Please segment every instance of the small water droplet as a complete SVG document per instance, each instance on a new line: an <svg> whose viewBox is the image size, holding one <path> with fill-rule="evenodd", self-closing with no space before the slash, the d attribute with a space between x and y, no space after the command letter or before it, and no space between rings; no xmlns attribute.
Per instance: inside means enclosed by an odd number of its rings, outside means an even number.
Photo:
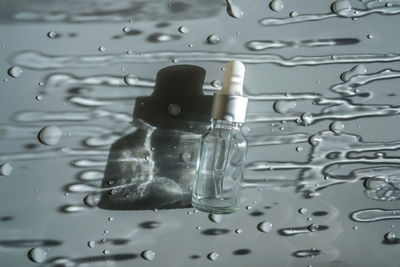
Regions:
<svg viewBox="0 0 400 267"><path fill-rule="evenodd" d="M300 14L296 11L291 11L293 12L290 12L289 16L293 18L298 16Z"/></svg>
<svg viewBox="0 0 400 267"><path fill-rule="evenodd" d="M196 228L197 230L201 230L203 228L201 226L197 226Z"/></svg>
<svg viewBox="0 0 400 267"><path fill-rule="evenodd" d="M353 225L353 230L356 230L356 232L359 228L356 224L354 227Z"/></svg>
<svg viewBox="0 0 400 267"><path fill-rule="evenodd" d="M222 220L223 219L223 215L219 214L209 214L208 218L210 218L208 219L215 223L220 223Z"/></svg>
<svg viewBox="0 0 400 267"><path fill-rule="evenodd" d="M124 30L122 31L126 33L130 32L130 28L126 26L125 27L124 26L122 30Z"/></svg>
<svg viewBox="0 0 400 267"><path fill-rule="evenodd" d="M370 34L368 34L367 37L369 39L373 39L374 37L374 35Z"/></svg>
<svg viewBox="0 0 400 267"><path fill-rule="evenodd" d="M340 121L335 121L331 123L329 127L331 131L338 134L339 133L341 133L344 129L344 124Z"/></svg>
<svg viewBox="0 0 400 267"><path fill-rule="evenodd" d="M108 220L109 221L111 222L114 221L115 218L113 217L109 217Z"/></svg>
<svg viewBox="0 0 400 267"><path fill-rule="evenodd" d="M96 242L92 240L90 240L91 241L88 241L87 245L89 246L87 247L94 248L96 246Z"/></svg>
<svg viewBox="0 0 400 267"><path fill-rule="evenodd" d="M110 254L110 251L106 249L107 250L103 250L103 254L106 255Z"/></svg>
<svg viewBox="0 0 400 267"><path fill-rule="evenodd" d="M23 72L23 69L21 67L17 66L13 66L9 68L8 71L9 76L14 77L12 78L17 78L21 76Z"/></svg>
<svg viewBox="0 0 400 267"><path fill-rule="evenodd" d="M210 44L215 44L213 45L220 43L221 40L219 36L215 34L212 34L207 37L207 42Z"/></svg>
<svg viewBox="0 0 400 267"><path fill-rule="evenodd" d="M303 147L299 146L297 148L296 146L296 151L299 152L301 152L303 149Z"/></svg>
<svg viewBox="0 0 400 267"><path fill-rule="evenodd" d="M257 229L262 232L266 233L271 231L272 227L272 223L267 221L264 221L262 222L257 225Z"/></svg>
<svg viewBox="0 0 400 267"><path fill-rule="evenodd" d="M3 163L1 164L0 165L0 175L3 176L10 176L12 172L13 168L11 164L9 163Z"/></svg>
<svg viewBox="0 0 400 267"><path fill-rule="evenodd" d="M181 153L180 157L182 161L186 163L190 163L192 160L192 154L188 152L184 152L182 153Z"/></svg>
<svg viewBox="0 0 400 267"><path fill-rule="evenodd" d="M47 36L50 38L54 38L58 35L53 31L51 31L47 33Z"/></svg>
<svg viewBox="0 0 400 267"><path fill-rule="evenodd" d="M36 248L32 248L28 253L28 258L29 256L30 260L36 263L41 263L45 262L45 261L47 257L47 253L44 249L37 247Z"/></svg>
<svg viewBox="0 0 400 267"><path fill-rule="evenodd" d="M185 34L189 32L189 29L185 26L180 26L178 29L179 32L183 34Z"/></svg>
<svg viewBox="0 0 400 267"><path fill-rule="evenodd" d="M392 7L394 5L392 3L388 2L384 5L387 7Z"/></svg>
<svg viewBox="0 0 400 267"><path fill-rule="evenodd" d="M45 127L41 129L38 135L38 139L42 144L52 146L56 145L60 142L62 134L62 132L60 128L56 126L52 125L48 125L50 126L45 126Z"/></svg>
<svg viewBox="0 0 400 267"><path fill-rule="evenodd" d="M101 52L105 52L106 50L106 48L102 46L100 46L99 48L98 46L98 51Z"/></svg>
<svg viewBox="0 0 400 267"><path fill-rule="evenodd" d="M138 81L138 78L133 74L128 74L124 77L124 81L127 85L132 86L136 85Z"/></svg>
<svg viewBox="0 0 400 267"><path fill-rule="evenodd" d="M238 229L237 230L236 228L235 233L240 234L244 231L240 228Z"/></svg>
<svg viewBox="0 0 400 267"><path fill-rule="evenodd" d="M275 111L282 114L287 112L296 108L297 104L295 101L285 100L277 100L276 102L275 100L273 107Z"/></svg>
<svg viewBox="0 0 400 267"><path fill-rule="evenodd" d="M308 210L307 208L301 208L297 211L301 214L305 214Z"/></svg>
<svg viewBox="0 0 400 267"><path fill-rule="evenodd" d="M176 104L169 104L167 108L169 114L173 116L178 116L180 114L181 110L180 106Z"/></svg>
<svg viewBox="0 0 400 267"><path fill-rule="evenodd" d="M306 126L311 125L313 121L313 117L311 113L309 112L305 112L307 113L303 113L300 117L301 122Z"/></svg>
<svg viewBox="0 0 400 267"><path fill-rule="evenodd" d="M149 260L150 261L155 259L156 253L152 250L147 249L149 250L144 250L141 254L142 258L146 260Z"/></svg>
<svg viewBox="0 0 400 267"><path fill-rule="evenodd" d="M281 11L284 7L284 4L282 0L275 0L271 1L269 5L270 9L276 12L277 12Z"/></svg>
<svg viewBox="0 0 400 267"><path fill-rule="evenodd" d="M218 259L219 254L216 252L212 252L208 254L207 257L209 260L214 261Z"/></svg>

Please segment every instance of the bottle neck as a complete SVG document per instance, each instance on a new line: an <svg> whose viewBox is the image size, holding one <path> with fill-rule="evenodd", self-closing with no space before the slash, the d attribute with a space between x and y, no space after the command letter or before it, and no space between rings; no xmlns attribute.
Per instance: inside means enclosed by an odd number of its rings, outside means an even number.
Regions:
<svg viewBox="0 0 400 267"><path fill-rule="evenodd" d="M212 129L217 128L229 129L234 130L240 130L240 129L243 125L242 123L232 122L227 121L223 120L211 119L211 127Z"/></svg>

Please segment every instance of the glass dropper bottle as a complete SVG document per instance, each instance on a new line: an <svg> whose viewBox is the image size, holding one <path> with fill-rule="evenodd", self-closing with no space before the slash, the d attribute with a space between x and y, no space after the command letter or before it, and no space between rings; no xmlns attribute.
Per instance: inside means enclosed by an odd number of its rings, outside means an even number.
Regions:
<svg viewBox="0 0 400 267"><path fill-rule="evenodd" d="M211 213L222 214L235 212L239 209L241 184L243 179L245 154L247 150L247 143L241 129L242 126L245 121L248 99L243 96L243 85L245 68L242 62L238 61L231 61L226 66L223 85L219 93L214 94L211 118L211 126L209 130L202 135L199 155L197 163L192 196L192 206L204 212Z"/></svg>

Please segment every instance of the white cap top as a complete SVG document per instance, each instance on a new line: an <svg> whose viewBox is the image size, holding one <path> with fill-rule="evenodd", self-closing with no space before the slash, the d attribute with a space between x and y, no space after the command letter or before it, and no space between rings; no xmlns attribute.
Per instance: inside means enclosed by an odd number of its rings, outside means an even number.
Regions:
<svg viewBox="0 0 400 267"><path fill-rule="evenodd" d="M245 72L245 68L244 64L240 61L234 60L235 61L230 61L226 66L224 77L223 86L222 84L221 94L235 95L242 96L243 94L243 85Z"/></svg>

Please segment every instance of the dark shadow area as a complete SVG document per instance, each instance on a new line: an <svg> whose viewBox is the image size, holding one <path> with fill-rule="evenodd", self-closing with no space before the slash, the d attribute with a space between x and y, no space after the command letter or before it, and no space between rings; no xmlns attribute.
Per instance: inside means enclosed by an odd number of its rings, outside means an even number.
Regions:
<svg viewBox="0 0 400 267"><path fill-rule="evenodd" d="M384 239L382 242L382 244L389 245L395 245L400 244L400 238L395 238L391 240Z"/></svg>
<svg viewBox="0 0 400 267"><path fill-rule="evenodd" d="M199 259L202 257L199 255L192 255L191 254L190 259Z"/></svg>
<svg viewBox="0 0 400 267"><path fill-rule="evenodd" d="M98 244L110 243L114 245L124 245L128 244L131 240L123 238L110 238L106 239L102 239L96 242Z"/></svg>
<svg viewBox="0 0 400 267"><path fill-rule="evenodd" d="M292 253L292 257L293 256L298 258L311 257L317 256L321 254L321 250L315 249L309 249L307 250L299 250Z"/></svg>
<svg viewBox="0 0 400 267"><path fill-rule="evenodd" d="M325 225L317 225L319 226L314 229L310 229L310 226L295 227L287 228L283 228L278 230L278 234L282 236L292 236L300 234L315 233L313 232L324 231L330 228L329 227Z"/></svg>
<svg viewBox="0 0 400 267"><path fill-rule="evenodd" d="M62 244L62 242L57 240L53 240L47 239L49 240L0 240L0 246L7 247L12 247L19 248L17 247L24 248L36 247L45 246L43 247L52 246L57 246Z"/></svg>
<svg viewBox="0 0 400 267"><path fill-rule="evenodd" d="M147 221L142 223L138 226L144 229L152 229L157 228L160 224L159 222L153 221Z"/></svg>
<svg viewBox="0 0 400 267"><path fill-rule="evenodd" d="M139 255L134 253L126 253L126 254L104 255L95 256L70 259L63 257L58 257L50 259L46 262L48 264L54 267L62 267L69 266L66 264L71 264L71 263L75 264L92 263L110 261L110 262L115 261L120 261L129 260L133 259L138 258Z"/></svg>
<svg viewBox="0 0 400 267"><path fill-rule="evenodd" d="M0 221L3 222L5 222L10 221L14 219L14 217L10 216L2 216L1 218L0 216Z"/></svg>
<svg viewBox="0 0 400 267"><path fill-rule="evenodd" d="M264 215L264 212L260 211L254 211L249 214L254 217L258 217Z"/></svg>
<svg viewBox="0 0 400 267"><path fill-rule="evenodd" d="M229 229L225 229L211 228L212 229L207 229L203 231L202 232L203 235L208 235L212 236L228 234L230 231Z"/></svg>
<svg viewBox="0 0 400 267"><path fill-rule="evenodd" d="M232 252L234 253L232 254L240 256L250 254L251 252L251 250L247 249L239 249Z"/></svg>
<svg viewBox="0 0 400 267"><path fill-rule="evenodd" d="M316 211L311 214L314 216L324 216L328 215L328 212L324 211Z"/></svg>
<svg viewBox="0 0 400 267"><path fill-rule="evenodd" d="M111 146L103 180L101 185L102 191L101 198L98 206L103 209L120 210L138 210L155 209L186 208L191 206L191 193L197 156L199 147L200 136L206 129L209 124L212 104L212 95L205 96L202 89L206 71L200 67L192 65L176 65L164 68L158 72L154 92L149 96L136 98L133 116L133 132L115 141ZM141 227L145 227L153 224L145 224Z"/></svg>

